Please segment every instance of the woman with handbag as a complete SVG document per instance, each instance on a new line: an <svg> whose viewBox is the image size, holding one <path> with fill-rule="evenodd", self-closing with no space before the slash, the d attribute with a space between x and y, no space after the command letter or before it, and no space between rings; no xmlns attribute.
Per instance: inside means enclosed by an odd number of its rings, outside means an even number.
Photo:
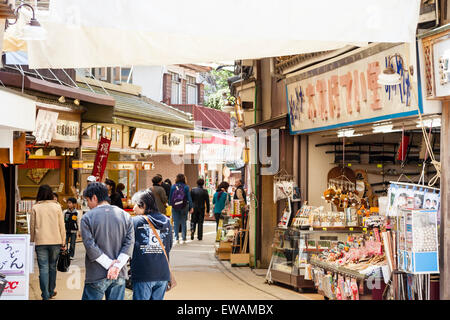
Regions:
<svg viewBox="0 0 450 320"><path fill-rule="evenodd" d="M39 187L35 204L32 209L30 220L30 241L35 243L35 248L39 269L39 282L43 300L48 300L56 295L55 287L56 283L57 263L60 250L65 250L65 241L66 233L64 219L61 207L54 198L52 188L48 185L43 185Z"/></svg>
<svg viewBox="0 0 450 320"><path fill-rule="evenodd" d="M136 192L131 201L135 204L133 209L136 215L133 219L135 234L135 241L133 253L131 261L131 279L133 290L133 300L163 300L166 291L174 287L176 284L175 280L170 270L169 255L172 245L173 238L172 233L172 227L170 223L170 219L160 212L157 207L154 194L149 190Z"/></svg>
<svg viewBox="0 0 450 320"><path fill-rule="evenodd" d="M231 200L230 196L227 192L229 185L227 182L223 182L219 184L219 185L216 192L213 197L213 202L214 208L213 210L216 222L216 231L217 231L219 223L220 218L224 217L223 216L223 212L227 207L229 204Z"/></svg>

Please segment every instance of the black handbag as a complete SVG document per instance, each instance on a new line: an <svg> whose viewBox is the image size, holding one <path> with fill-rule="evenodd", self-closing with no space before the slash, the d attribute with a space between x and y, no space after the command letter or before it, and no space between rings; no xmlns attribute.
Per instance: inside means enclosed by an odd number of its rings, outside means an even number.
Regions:
<svg viewBox="0 0 450 320"><path fill-rule="evenodd" d="M61 272L67 272L70 266L70 258L69 254L67 250L61 250L59 254L57 265L57 270Z"/></svg>

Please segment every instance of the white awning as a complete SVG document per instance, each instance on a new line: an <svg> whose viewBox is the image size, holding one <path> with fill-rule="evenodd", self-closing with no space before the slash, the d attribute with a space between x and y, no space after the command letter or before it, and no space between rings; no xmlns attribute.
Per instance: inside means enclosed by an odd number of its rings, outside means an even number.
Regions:
<svg viewBox="0 0 450 320"><path fill-rule="evenodd" d="M34 100L30 99L23 95L17 94L13 91L8 89L0 88L0 106L2 111L2 115L0 118L0 148L9 148L9 160L13 161L13 131L32 131L35 129L36 103Z"/></svg>
<svg viewBox="0 0 450 320"><path fill-rule="evenodd" d="M48 17L38 16L39 20L48 33L46 41L28 41L30 68L71 68L192 63L235 60L299 54L340 48L350 44L363 45L369 42L414 42L420 9L420 0L321 0L309 1L287 0L232 0L222 1L200 0L189 1L163 0L51 0Z"/></svg>

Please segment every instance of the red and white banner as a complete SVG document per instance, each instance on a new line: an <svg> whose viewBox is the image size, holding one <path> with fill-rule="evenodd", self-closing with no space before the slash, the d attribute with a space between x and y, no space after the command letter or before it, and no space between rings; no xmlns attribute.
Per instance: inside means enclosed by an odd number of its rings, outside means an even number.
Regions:
<svg viewBox="0 0 450 320"><path fill-rule="evenodd" d="M97 153L95 158L94 165L92 173L92 175L96 177L97 181L101 181L105 170L109 153L111 142L111 140L105 137L101 137L98 144Z"/></svg>

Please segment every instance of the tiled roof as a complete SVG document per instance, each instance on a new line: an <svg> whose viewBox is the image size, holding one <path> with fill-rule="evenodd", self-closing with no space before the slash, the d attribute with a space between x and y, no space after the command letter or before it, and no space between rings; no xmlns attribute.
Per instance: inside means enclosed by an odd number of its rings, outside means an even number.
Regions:
<svg viewBox="0 0 450 320"><path fill-rule="evenodd" d="M163 103L157 102L151 99L117 91L106 89L105 90L115 99L116 103L114 107L114 116L119 116L132 119L148 121L154 123L187 128L193 128L194 123L191 119L191 116L172 107ZM106 94L103 88L92 86L89 86L96 92ZM80 88L90 91L89 87L85 84L79 83Z"/></svg>
<svg viewBox="0 0 450 320"><path fill-rule="evenodd" d="M221 130L230 130L230 114L216 109L211 108L198 105L171 105L174 107L182 111L193 114L194 122L201 122L201 126L204 128L216 129Z"/></svg>

